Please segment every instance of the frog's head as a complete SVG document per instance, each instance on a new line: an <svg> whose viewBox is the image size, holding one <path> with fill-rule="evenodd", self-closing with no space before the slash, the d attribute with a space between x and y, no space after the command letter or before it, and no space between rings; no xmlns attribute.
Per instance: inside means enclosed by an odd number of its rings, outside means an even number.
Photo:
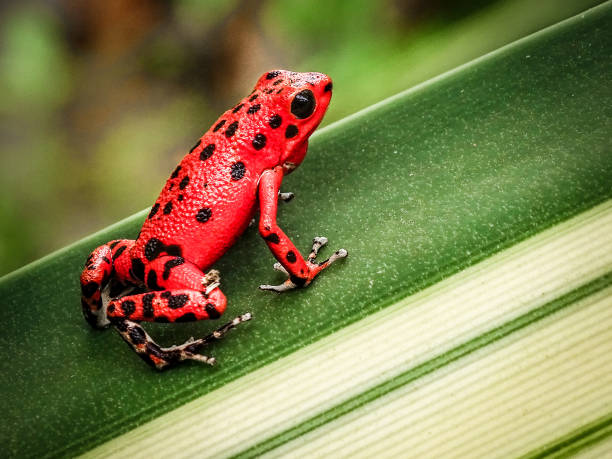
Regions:
<svg viewBox="0 0 612 459"><path fill-rule="evenodd" d="M281 119L279 129L284 147L279 163L287 174L294 170L304 159L308 145L308 139L320 123L328 107L332 93L332 83L331 78L324 74L315 72L299 73L282 70L276 70L265 73L258 81L256 89L262 93L278 111L277 116Z"/></svg>

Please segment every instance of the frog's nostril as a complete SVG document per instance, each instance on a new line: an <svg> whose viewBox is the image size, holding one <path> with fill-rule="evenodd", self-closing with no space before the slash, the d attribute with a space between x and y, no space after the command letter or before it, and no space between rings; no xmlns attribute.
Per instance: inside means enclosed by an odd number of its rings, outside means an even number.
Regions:
<svg viewBox="0 0 612 459"><path fill-rule="evenodd" d="M332 90L333 86L332 82L331 81L327 83L324 88L324 92L328 92Z"/></svg>

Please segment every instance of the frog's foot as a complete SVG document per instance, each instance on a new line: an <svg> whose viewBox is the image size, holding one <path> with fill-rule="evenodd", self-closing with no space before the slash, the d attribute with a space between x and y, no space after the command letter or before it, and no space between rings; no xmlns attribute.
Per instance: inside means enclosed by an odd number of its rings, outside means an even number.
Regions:
<svg viewBox="0 0 612 459"><path fill-rule="evenodd" d="M283 192L279 191L278 194L279 199L285 202L288 202L292 200L295 196L296 195L292 192Z"/></svg>
<svg viewBox="0 0 612 459"><path fill-rule="evenodd" d="M281 284L277 285L273 285L263 284L258 287L262 290L275 291L279 293L280 293L297 288L298 286L299 285L291 281L291 279L287 279L286 281Z"/></svg>
<svg viewBox="0 0 612 459"><path fill-rule="evenodd" d="M165 369L187 360L192 360L211 365L216 364L216 358L198 353L200 349L211 342L222 338L230 330L234 328L239 324L252 319L251 313L245 313L222 326L200 340L191 338L181 345L175 345L165 348L158 345L147 333L139 323L126 319L113 320L113 324L123 338L143 360L158 370Z"/></svg>
<svg viewBox="0 0 612 459"><path fill-rule="evenodd" d="M113 324L121 336L133 349L141 358L158 370L162 370L185 360L194 360L211 365L215 364L215 359L198 353L194 350L197 342L191 339L181 345L164 348L158 345L138 323L125 319L119 320L113 320Z"/></svg>
<svg viewBox="0 0 612 459"><path fill-rule="evenodd" d="M221 281L220 272L217 270L212 269L206 273L202 281L202 285L205 289L205 294L207 295L216 288L220 286L220 279Z"/></svg>
<svg viewBox="0 0 612 459"><path fill-rule="evenodd" d="M259 289L275 291L279 293L299 287L304 287L310 284L314 278L324 269L339 259L347 257L348 253L345 249L339 249L329 258L323 262L317 263L316 258L320 249L328 243L328 239L324 237L314 237L311 251L306 261L309 272L306 279L291 274L282 264L278 262L273 265L274 269L284 273L290 277L285 282L279 285L260 285Z"/></svg>

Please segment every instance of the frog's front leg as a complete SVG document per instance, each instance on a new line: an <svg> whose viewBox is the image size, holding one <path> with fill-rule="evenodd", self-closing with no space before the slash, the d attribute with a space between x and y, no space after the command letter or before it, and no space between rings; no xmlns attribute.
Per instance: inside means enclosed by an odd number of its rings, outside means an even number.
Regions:
<svg viewBox="0 0 612 459"><path fill-rule="evenodd" d="M276 221L277 209L277 198L283 176L283 168L279 166L273 169L264 171L259 182L259 191L260 213L259 232L280 264L276 264L275 268L286 273L290 277L281 285L261 285L260 289L281 292L298 287L308 286L318 274L336 260L348 256L347 250L342 249L338 250L328 259L320 263L316 263L316 257L319 249L327 243L327 239L323 237L314 238L312 249L308 259L305 259L287 236L278 226Z"/></svg>
<svg viewBox="0 0 612 459"><path fill-rule="evenodd" d="M278 194L278 198L282 201L286 203L290 202L295 196L296 195L292 192L282 192L279 190ZM249 228L255 226L257 223L257 219L258 218L254 217L250 220L248 227L249 225Z"/></svg>

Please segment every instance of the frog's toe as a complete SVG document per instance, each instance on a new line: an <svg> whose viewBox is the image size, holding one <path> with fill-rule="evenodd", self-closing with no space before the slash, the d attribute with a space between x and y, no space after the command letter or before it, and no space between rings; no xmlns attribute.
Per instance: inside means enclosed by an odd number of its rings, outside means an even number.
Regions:
<svg viewBox="0 0 612 459"><path fill-rule="evenodd" d="M328 243L328 239L326 237L322 236L318 236L313 238L312 247L311 251L308 257L308 261L312 263L315 259L317 256L320 249Z"/></svg>
<svg viewBox="0 0 612 459"><path fill-rule="evenodd" d="M260 290L274 291L279 293L287 291L298 287L298 285L294 283L289 279L288 278L285 282L279 285L268 285L264 284L259 286Z"/></svg>
<svg viewBox="0 0 612 459"><path fill-rule="evenodd" d="M209 357L201 354L197 354L185 353L185 359L193 360L207 364L213 367L216 363L216 359L213 357Z"/></svg>
<svg viewBox="0 0 612 459"><path fill-rule="evenodd" d="M316 265L321 266L324 268L328 266L338 259L347 257L349 252L342 248L338 250L328 259L318 264L315 260L317 256L320 249L328 243L328 239L322 236L313 238L313 243L311 251L308 257L308 262Z"/></svg>
<svg viewBox="0 0 612 459"><path fill-rule="evenodd" d="M283 273L289 276L289 275L288 271L284 268L280 262L276 262L273 266L273 270L274 269Z"/></svg>
<svg viewBox="0 0 612 459"><path fill-rule="evenodd" d="M347 249L342 248L338 250L327 260L327 264L330 264L337 260L342 258L346 258L348 255Z"/></svg>

